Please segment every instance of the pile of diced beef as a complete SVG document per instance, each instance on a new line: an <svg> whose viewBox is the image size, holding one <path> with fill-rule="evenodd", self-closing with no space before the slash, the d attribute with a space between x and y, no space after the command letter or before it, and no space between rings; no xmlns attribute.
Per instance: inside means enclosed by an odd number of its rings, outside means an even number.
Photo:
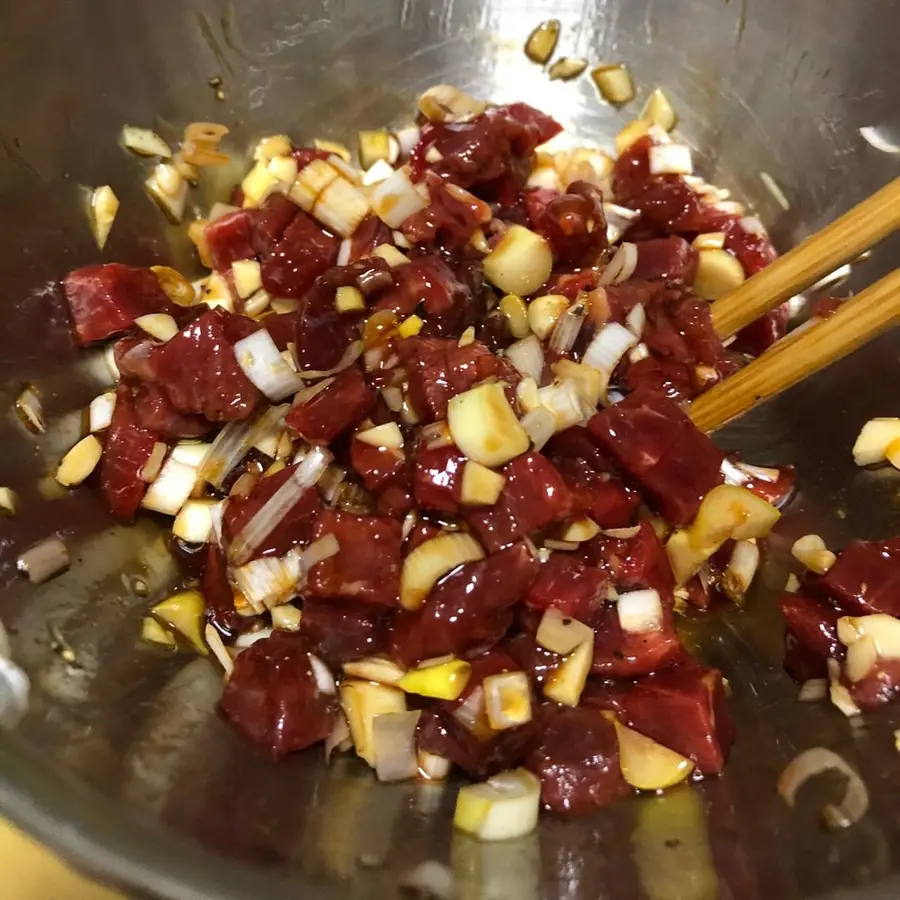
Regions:
<svg viewBox="0 0 900 900"><path fill-rule="evenodd" d="M524 187L536 147L560 131L555 121L522 103L491 109L468 124L427 124L409 161L414 179L427 186L432 203L401 226L408 264L393 267L370 252L398 237L373 215L352 235L347 265L336 266L341 241L281 193L215 220L204 232L213 268L229 282L232 262L257 258L264 287L272 296L299 300L295 311L253 318L200 303L186 307L171 303L152 270L111 263L75 270L63 282L80 344L112 340L121 381L95 484L114 514L125 521L135 517L147 486L140 474L156 443L211 436L225 424L257 415L270 404L235 362L234 344L263 328L281 351L291 350L300 371L335 369L356 340L383 351L375 369L362 356L331 375L325 390L292 406L283 422L296 442L327 445L356 491L352 510L331 505L314 486L307 489L253 555L276 556L330 534L339 542L337 554L314 565L293 604L303 609L299 632L276 631L239 653L222 698L223 713L250 739L279 756L311 746L330 735L339 711L337 698L320 690L308 654L324 660L338 678L345 662L382 655L405 667L449 653L472 662L471 678L457 701L410 698L421 707L418 744L477 777L524 764L541 777L543 805L556 812L588 812L630 791L618 768L615 730L602 710L689 758L704 776L721 773L733 737L720 673L692 660L674 628L675 582L651 515L673 526L689 524L707 492L722 481L722 452L692 424L680 405L735 369L736 349L758 353L784 332L784 316L777 311L745 330L727 351L711 327L708 305L689 292L698 253L689 243L699 232L720 231L749 276L775 256L768 239L744 230L738 218L710 207L679 175L652 176L646 163L651 137L639 139L616 163L612 183L615 202L641 212L625 238L638 246L638 267L629 281L606 288L607 321L623 321L638 302L645 308L647 358L621 361L613 384L625 399L500 467L506 484L493 507L464 507L459 496L464 457L454 445L432 446L423 428L446 419L449 399L490 378L504 381L512 391L520 377L502 352L513 341L470 239L484 203L490 204L489 242L513 222L546 236L557 263L544 290L574 298L594 289L610 253L599 190L578 182L562 193ZM829 572L784 604L792 637L792 666L805 678L838 652L833 625L838 609L893 609L888 581L876 584L871 573L892 551L858 544ZM210 542L198 577L210 620L227 642L269 621L236 609L226 553L228 543L292 474L291 464L225 504L221 543ZM593 671L577 708L544 701L540 687L561 659L535 643L537 622L549 606L590 625L595 631ZM486 556L444 576L415 612L399 607L401 563L413 549L448 526L467 531L482 545ZM523 670L532 683L535 714L530 723L487 735L470 733L454 713L489 674ZM615 612L615 590L656 589L665 609L662 629L639 635L622 632ZM537 555L534 548L586 515L605 531L572 549ZM404 449L380 448L354 438L356 429L401 420ZM171 314L181 330L164 344L133 327L134 319L156 311ZM365 311L337 312L334 293L341 286L357 286L366 297ZM401 388L416 424L385 403L384 388ZM401 339L392 329L414 314L424 322L419 333ZM569 356L578 359L598 322L589 318ZM709 603L708 588L697 578L688 588L697 606ZM294 155L301 167L322 154L301 148ZM481 203L465 203L447 185L463 187ZM855 686L858 702L868 704L869 685ZM634 527L630 537L612 537L604 530ZM240 466L219 492L226 498ZM861 591L858 559L868 575ZM475 340L459 342L470 326Z"/></svg>

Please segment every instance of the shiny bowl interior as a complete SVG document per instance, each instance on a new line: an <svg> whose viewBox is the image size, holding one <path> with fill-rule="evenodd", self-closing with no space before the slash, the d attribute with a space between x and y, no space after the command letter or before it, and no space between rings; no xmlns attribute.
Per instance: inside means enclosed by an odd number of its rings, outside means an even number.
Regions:
<svg viewBox="0 0 900 900"><path fill-rule="evenodd" d="M783 250L896 175L898 160L865 144L857 128L877 125L888 138L900 136L894 96L899 0L592 0L379 0L169 0L59 4L34 0L27 4L2 3L5 38L0 65L0 210L7 238L0 245L7 317L0 332L3 418L0 481L21 493L22 515L0 522L0 615L12 634L14 655L33 680L31 709L17 730L0 738L0 809L92 873L141 894L171 898L393 897L410 871L427 859L451 865L460 898L705 900L709 898L897 897L900 825L893 801L900 779L892 734L900 715L885 709L855 728L832 707L796 703L796 686L781 672L781 632L773 600L785 581L787 549L797 536L816 530L835 548L851 537L885 537L900 531L899 473L855 470L849 450L860 425L871 416L896 414L897 336L888 335L721 433L721 441L755 463L790 463L799 469L799 493L772 540L761 588L745 609L683 622L683 632L703 660L724 670L740 735L726 776L697 785L694 795L630 800L573 824L546 820L537 833L505 845L479 846L451 833L452 788L378 785L362 764L347 758L327 770L316 751L273 765L244 745L214 713L220 678L207 661L161 655L138 645L137 624L149 600L133 591L136 577L159 596L175 575L156 522L117 527L91 492L54 490L46 475L79 433L81 410L109 381L101 353L75 350L54 283L71 267L103 259L191 266L185 235L164 222L142 190L142 165L116 145L122 123L153 125L172 138L191 120L226 121L238 150L265 133L287 130L297 140L321 136L351 141L357 128L408 122L415 95L442 80L496 101L528 100L586 139L606 143L655 85L665 86L709 180L750 201ZM791 812L774 792L777 773L801 748L830 745L856 764L870 786L872 811L852 829L828 835L816 826L814 790ZM637 102L621 112L600 102L589 80L552 84L521 52L533 25L551 15L563 21L560 51L600 61L627 60L640 88ZM14 571L18 552L55 531L64 536L74 557L71 570L37 589ZM123 207L104 254L92 242L81 208L81 185L113 184ZM50 428L41 438L25 433L10 408L26 381L41 387ZM855 268L843 290L858 289L890 269L900 243L892 239ZM790 203L786 210L766 187L762 172L776 180ZM233 173L203 188L202 204L224 189ZM207 83L221 77L224 101Z"/></svg>

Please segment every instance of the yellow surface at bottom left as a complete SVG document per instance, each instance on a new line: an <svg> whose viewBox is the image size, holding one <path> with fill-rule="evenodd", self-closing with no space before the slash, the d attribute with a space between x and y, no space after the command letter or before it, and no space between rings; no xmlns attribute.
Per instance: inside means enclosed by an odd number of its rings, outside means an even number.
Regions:
<svg viewBox="0 0 900 900"><path fill-rule="evenodd" d="M2 900L126 900L124 894L96 884L71 869L53 853L0 818L0 872L4 872L2 880Z"/></svg>

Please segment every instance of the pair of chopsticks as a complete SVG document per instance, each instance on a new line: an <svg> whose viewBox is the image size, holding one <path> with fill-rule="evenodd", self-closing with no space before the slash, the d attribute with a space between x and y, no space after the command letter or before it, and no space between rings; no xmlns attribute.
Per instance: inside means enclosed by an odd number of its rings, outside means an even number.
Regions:
<svg viewBox="0 0 900 900"><path fill-rule="evenodd" d="M900 322L900 269L896 269L843 304L831 317L815 323L795 336L784 338L754 361L692 402L688 411L698 429L711 432L868 342ZM728 295L712 303L711 312L714 329L723 340L846 263L851 261L900 227L900 177L892 182L778 259Z"/></svg>

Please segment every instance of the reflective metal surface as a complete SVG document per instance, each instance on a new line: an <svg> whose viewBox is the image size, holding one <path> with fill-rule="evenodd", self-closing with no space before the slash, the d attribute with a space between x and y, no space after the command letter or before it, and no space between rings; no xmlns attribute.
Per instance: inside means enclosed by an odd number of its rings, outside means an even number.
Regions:
<svg viewBox="0 0 900 900"><path fill-rule="evenodd" d="M192 119L226 121L240 148L267 131L350 139L357 128L405 121L417 91L444 79L496 100L525 99L549 111L580 136L604 143L655 85L664 85L680 113L682 133L701 153L708 178L751 200L784 248L897 174L898 161L865 145L856 128L875 124L896 135L898 0L657 0L518 2L467 0L243 0L229 5L218 0L78 0L64 4L35 0L3 6L4 45L0 60L0 173L4 322L0 337L0 408L7 409L26 380L42 387L50 428L40 439L25 433L10 412L3 417L0 482L20 491L24 513L0 524L0 614L13 633L14 652L34 684L32 709L17 732L0 739L0 808L84 867L137 893L172 898L393 897L407 871L428 858L452 865L460 898L705 900L709 898L897 897L900 768L891 733L900 713L880 711L858 729L825 704L796 704L796 687L782 674L774 593L784 584L786 549L799 534L818 530L835 548L852 536L881 537L900 531L900 474L856 471L848 452L860 423L874 415L897 415L898 336L891 334L720 435L753 461L797 464L800 492L773 541L762 589L745 610L685 623L685 635L730 678L740 737L726 776L666 798L641 798L572 824L549 821L526 840L483 848L451 834L452 789L377 785L368 771L348 758L328 772L314 752L274 766L236 739L214 713L219 678L206 662L161 656L137 645L137 621L149 602L130 589L135 575L161 593L172 573L154 522L127 531L115 526L88 490L56 495L41 480L77 434L80 410L108 381L101 355L76 353L51 284L70 267L102 258L144 263L187 260L185 245L142 194L142 166L115 144L122 123L156 124L170 138ZM820 742L836 748L858 766L871 788L873 809L865 821L841 834L824 834L816 825L813 799L790 812L775 794L776 773L798 750ZM564 21L560 51L606 61L627 60L640 86L639 102L623 113L600 104L589 81L552 83L520 53L530 28L551 14ZM64 535L75 557L71 571L36 590L13 571L18 551L56 530ZM79 185L113 184L123 206L105 254L96 251L81 213ZM856 271L848 287L869 283L893 264L900 244L894 239ZM785 211L764 187L761 171L775 178L792 204ZM76 652L73 666L53 648L60 638ZM213 75L223 78L224 102L206 83Z"/></svg>

